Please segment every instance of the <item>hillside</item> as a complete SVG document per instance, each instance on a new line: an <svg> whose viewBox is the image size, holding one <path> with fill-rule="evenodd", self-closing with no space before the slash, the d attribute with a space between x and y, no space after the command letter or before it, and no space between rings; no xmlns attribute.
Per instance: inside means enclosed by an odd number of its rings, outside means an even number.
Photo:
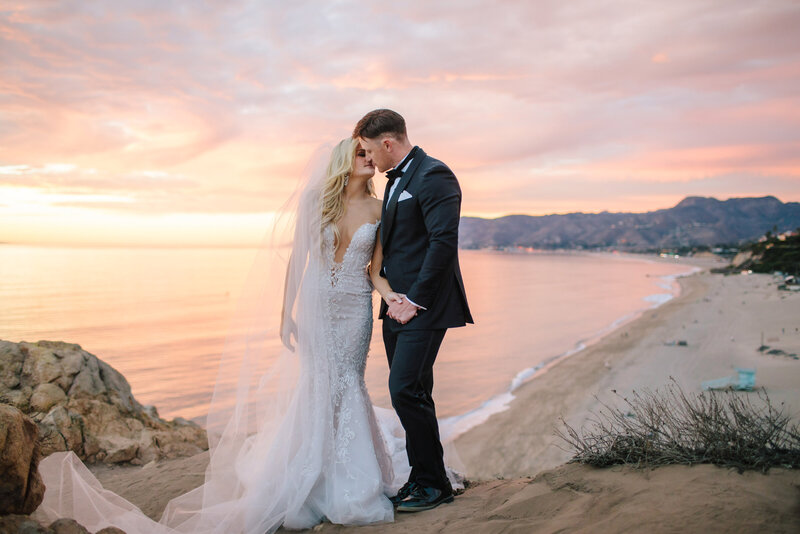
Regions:
<svg viewBox="0 0 800 534"><path fill-rule="evenodd" d="M461 248L477 248L519 246L544 249L583 248L615 248L633 251L740 243L756 239L772 229L781 232L800 227L800 202L784 203L772 196L757 198L733 198L723 201L708 197L687 197L674 207L645 213L615 213L603 212L598 214L576 213L539 216L511 215L495 219L463 217L461 221L459 240Z"/></svg>

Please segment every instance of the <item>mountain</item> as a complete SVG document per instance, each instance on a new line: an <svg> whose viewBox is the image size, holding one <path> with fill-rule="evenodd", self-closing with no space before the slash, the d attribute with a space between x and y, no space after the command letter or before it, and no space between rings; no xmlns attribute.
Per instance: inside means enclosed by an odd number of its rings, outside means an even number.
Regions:
<svg viewBox="0 0 800 534"><path fill-rule="evenodd" d="M755 239L776 228L780 232L800 227L800 202L783 203L773 196L755 198L733 198L723 201L708 197L687 197L674 207L645 213L614 213L604 212L597 214L575 213L543 216L511 215L494 219L462 217L460 226L459 243L462 248L474 248L520 246L544 249L569 248L615 248L627 250L640 250L733 244Z"/></svg>

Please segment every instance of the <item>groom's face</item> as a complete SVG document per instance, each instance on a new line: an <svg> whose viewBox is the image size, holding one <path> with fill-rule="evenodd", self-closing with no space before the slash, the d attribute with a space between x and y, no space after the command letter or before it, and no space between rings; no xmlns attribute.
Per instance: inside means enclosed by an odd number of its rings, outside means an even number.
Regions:
<svg viewBox="0 0 800 534"><path fill-rule="evenodd" d="M385 172L393 167L395 163L392 158L392 138L389 136L382 136L374 139L364 138L360 138L361 145L365 151L367 159L376 167L379 172Z"/></svg>

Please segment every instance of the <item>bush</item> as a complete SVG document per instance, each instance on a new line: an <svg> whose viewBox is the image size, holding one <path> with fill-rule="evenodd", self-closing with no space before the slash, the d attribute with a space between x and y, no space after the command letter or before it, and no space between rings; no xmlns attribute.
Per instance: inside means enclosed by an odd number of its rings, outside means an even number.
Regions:
<svg viewBox="0 0 800 534"><path fill-rule="evenodd" d="M639 467L664 465L709 463L739 469L755 469L765 472L771 467L800 468L800 428L779 408L774 407L764 389L750 395L729 391L705 392L694 395L686 395L674 380L662 390L634 392L630 400L620 396L625 410L600 402L603 407L579 432L561 419L564 429L556 429L556 434L567 443L575 454L571 461L600 467L618 464L632 464Z"/></svg>

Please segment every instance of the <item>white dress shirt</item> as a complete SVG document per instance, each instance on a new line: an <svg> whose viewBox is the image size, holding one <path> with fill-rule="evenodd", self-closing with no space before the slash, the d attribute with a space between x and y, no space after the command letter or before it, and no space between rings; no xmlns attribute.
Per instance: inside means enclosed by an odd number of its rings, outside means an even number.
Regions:
<svg viewBox="0 0 800 534"><path fill-rule="evenodd" d="M391 199L402 177L396 178L389 191L388 198ZM412 301L407 297L403 298L416 307L423 310L427 310L428 309L417 304ZM406 163L401 170L401 172L405 173L413 159L414 158L410 158ZM400 159L400 163L407 157L410 151Z"/></svg>
<svg viewBox="0 0 800 534"><path fill-rule="evenodd" d="M394 180L394 182L389 192L389 199L391 199L394 193L399 182L401 177ZM401 170L404 173L408 168L410 164L413 160L413 158L409 159ZM400 161L402 162L408 155L408 152Z"/></svg>

